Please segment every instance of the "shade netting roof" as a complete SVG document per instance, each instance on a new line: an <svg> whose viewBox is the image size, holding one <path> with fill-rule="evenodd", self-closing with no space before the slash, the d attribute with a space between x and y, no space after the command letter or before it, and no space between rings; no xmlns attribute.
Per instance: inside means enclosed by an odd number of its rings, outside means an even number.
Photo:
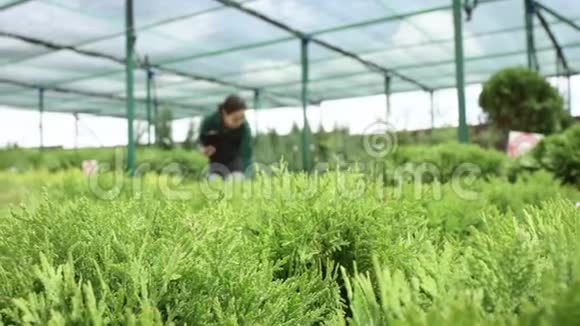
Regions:
<svg viewBox="0 0 580 326"><path fill-rule="evenodd" d="M251 100L255 89L260 89L262 108L300 105L301 87L300 40L294 35L252 15L214 0L134 0L137 64L135 74L136 116L145 117L146 73L144 65L146 55L154 73L154 93L161 106L171 107L176 118L192 116L214 109L226 94L237 92ZM125 68L122 62L125 54L125 15L124 0L0 0L0 105L36 110L38 106L38 88L44 88L44 111L90 113L114 116L125 116ZM455 86L454 35L451 0L415 0L401 1L379 0L238 0L244 7L283 23L313 38L338 47L397 74L392 76L391 92L448 88ZM527 64L523 0L480 0L469 21L463 22L466 83L481 83L501 67ZM309 45L309 100L314 101L383 94L385 75L354 59L311 41ZM580 69L580 33L554 17L545 15L571 67ZM549 77L560 73L554 46L537 18L534 22L535 45L541 73ZM580 6L576 0L543 0L542 3L580 24Z"/></svg>

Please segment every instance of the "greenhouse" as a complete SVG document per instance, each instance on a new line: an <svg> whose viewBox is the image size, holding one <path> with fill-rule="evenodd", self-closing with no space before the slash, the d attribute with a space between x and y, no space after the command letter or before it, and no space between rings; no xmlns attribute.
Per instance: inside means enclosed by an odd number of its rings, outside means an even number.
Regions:
<svg viewBox="0 0 580 326"><path fill-rule="evenodd" d="M576 73L573 66L580 58L578 44L580 8L567 0L541 2L501 0L461 1L415 1L395 4L387 1L365 0L338 7L334 1L226 1L204 0L188 2L128 1L38 1L4 0L0 7L0 43L2 47L0 104L31 110L78 113L126 117L132 127L134 119L153 120L160 105L171 105L175 118L204 114L226 95L235 92L254 100L254 106L262 109L287 106L302 106L327 100L381 94L387 94L384 114L388 117L390 93L420 90L432 94L443 88L457 87L459 108L459 140L467 142L464 89L466 84L481 83L500 67L526 65L546 76L570 76ZM410 32L389 37L401 23ZM133 152L134 144L130 140L128 149ZM130 126L128 139L134 139Z"/></svg>
<svg viewBox="0 0 580 326"><path fill-rule="evenodd" d="M0 0L0 325L350 325L578 325L580 308L580 116L580 4L571 0ZM85 142L81 133L98 141Z"/></svg>

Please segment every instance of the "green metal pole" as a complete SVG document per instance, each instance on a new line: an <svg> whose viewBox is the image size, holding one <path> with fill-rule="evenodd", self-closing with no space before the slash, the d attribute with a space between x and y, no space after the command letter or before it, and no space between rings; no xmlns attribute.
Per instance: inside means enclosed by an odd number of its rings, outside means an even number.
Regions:
<svg viewBox="0 0 580 326"><path fill-rule="evenodd" d="M254 130L256 138L258 135L258 121L259 123L258 114L258 110L260 107L260 90L258 89L257 88L254 92L254 96L253 101L254 101L253 105L254 111L254 122L255 128L254 126L255 132Z"/></svg>
<svg viewBox="0 0 580 326"><path fill-rule="evenodd" d="M77 149L78 149L79 128L79 117L78 112L74 112L73 115L73 116L75 120L75 135L74 148Z"/></svg>
<svg viewBox="0 0 580 326"><path fill-rule="evenodd" d="M158 110L159 104L157 98L154 98L153 101L153 121L155 137L155 144L159 144L159 138L157 130L158 128L158 114L159 108Z"/></svg>
<svg viewBox="0 0 580 326"><path fill-rule="evenodd" d="M456 77L456 85L458 98L459 116L458 139L460 143L468 143L468 132L466 120L465 95L464 57L463 46L463 38L462 25L463 21L461 0L452 0L453 4L454 31L455 39L455 55Z"/></svg>
<svg viewBox="0 0 580 326"><path fill-rule="evenodd" d="M14 1L10 1L7 3L0 5L0 11L6 10L13 7L23 4L32 0L16 0Z"/></svg>
<svg viewBox="0 0 580 326"><path fill-rule="evenodd" d="M40 87L39 92L38 104L39 112L39 139L40 143L39 143L41 151L44 147L43 134L43 122L44 102L44 89Z"/></svg>
<svg viewBox="0 0 580 326"><path fill-rule="evenodd" d="M384 81L384 89L386 100L386 120L384 121L388 122L390 117L391 104L390 100L391 90L391 77L387 75L386 74Z"/></svg>
<svg viewBox="0 0 580 326"><path fill-rule="evenodd" d="M151 109L152 111L151 92L151 81L153 77L153 72L149 69L147 69L146 91L146 100L147 120L147 124L148 128L147 132L148 136L148 144L150 147L151 143L151 132L152 118L152 114Z"/></svg>
<svg viewBox="0 0 580 326"><path fill-rule="evenodd" d="M434 126L434 115L435 117L434 110L434 91L431 91L429 92L430 96L430 115L431 129L432 131L435 127Z"/></svg>
<svg viewBox="0 0 580 326"><path fill-rule="evenodd" d="M526 29L526 46L527 60L528 68L534 70L538 71L538 65L535 52L534 31L534 26L533 28L534 20L534 9L533 0L524 0L525 25Z"/></svg>
<svg viewBox="0 0 580 326"><path fill-rule="evenodd" d="M578 31L580 31L580 26L571 19L569 19L564 16L563 16L556 11L545 6L544 4L535 2L535 6L539 7L539 8L544 10L552 15L562 22L567 24L570 27Z"/></svg>
<svg viewBox="0 0 580 326"><path fill-rule="evenodd" d="M302 141L303 167L305 171L310 171L310 130L307 117L308 97L309 66L308 53L308 48L309 40L306 38L301 38L301 54L302 76L302 89L301 96L303 112L303 120L304 124L303 128Z"/></svg>
<svg viewBox="0 0 580 326"><path fill-rule="evenodd" d="M568 112L571 113L572 113L572 101L571 82L571 76L569 73L567 76L567 98Z"/></svg>
<svg viewBox="0 0 580 326"><path fill-rule="evenodd" d="M126 5L125 9L126 17L126 85L126 103L128 127L128 137L127 160L127 169L130 176L133 176L135 171L135 141L133 125L134 123L134 111L135 107L134 98L134 78L133 74L134 66L134 47L135 39L133 19L133 0L126 0Z"/></svg>

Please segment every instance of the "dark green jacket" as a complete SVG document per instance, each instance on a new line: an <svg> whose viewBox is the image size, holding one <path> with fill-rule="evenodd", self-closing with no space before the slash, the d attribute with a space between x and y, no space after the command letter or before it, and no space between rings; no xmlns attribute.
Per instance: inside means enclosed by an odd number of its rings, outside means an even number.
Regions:
<svg viewBox="0 0 580 326"><path fill-rule="evenodd" d="M224 126L220 113L217 111L203 118L201 125L199 142L204 146L212 145L216 148L216 152L210 158L210 162L220 163L226 165L239 157L242 161L244 171L248 171L252 163L251 132L249 124L245 120L242 126L236 129L229 129Z"/></svg>

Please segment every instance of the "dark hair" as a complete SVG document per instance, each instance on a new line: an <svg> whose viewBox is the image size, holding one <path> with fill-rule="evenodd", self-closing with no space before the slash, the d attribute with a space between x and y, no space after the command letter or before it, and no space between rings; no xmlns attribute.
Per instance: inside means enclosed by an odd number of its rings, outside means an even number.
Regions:
<svg viewBox="0 0 580 326"><path fill-rule="evenodd" d="M246 105L245 101L239 96L237 95L230 95L218 106L218 110L223 113L230 114L241 110L245 110L246 109Z"/></svg>

